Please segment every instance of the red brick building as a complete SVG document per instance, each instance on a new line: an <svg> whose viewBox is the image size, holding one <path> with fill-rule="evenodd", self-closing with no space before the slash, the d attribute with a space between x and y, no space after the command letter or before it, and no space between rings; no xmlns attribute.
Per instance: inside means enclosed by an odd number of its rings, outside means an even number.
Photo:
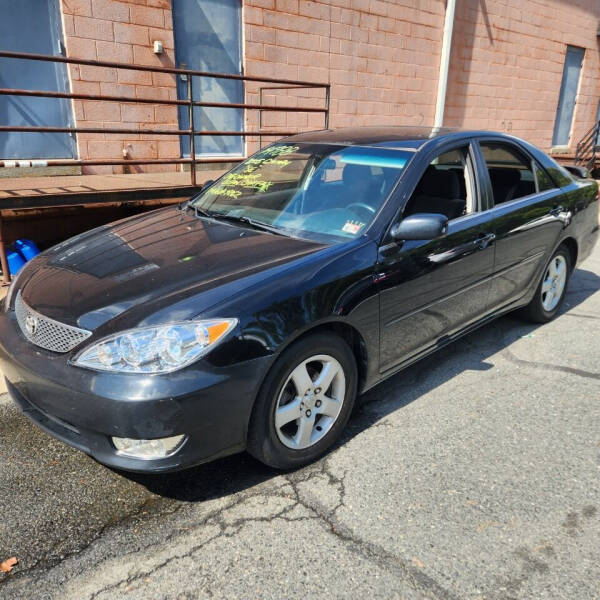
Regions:
<svg viewBox="0 0 600 600"><path fill-rule="evenodd" d="M331 126L432 124L435 119L446 8L446 0L173 0L52 0L56 5L56 20L66 56L148 65L179 66L262 76L331 83ZM600 96L600 2L594 0L457 0L454 17L450 21L452 35L443 125L509 131L545 148L571 149L597 119ZM69 65L65 86L74 92L167 99L181 97L184 82L169 74ZM71 103L69 120L79 126L177 127L180 117L176 106L75 100ZM142 134L111 135L79 134L73 144L73 158L176 158L187 151L177 139ZM255 83L227 87L210 80L198 93L203 97L256 102L259 88ZM315 113L270 113L264 117L263 126L303 129L323 127L323 116ZM258 128L257 110L224 114L225 109L210 109L200 119L200 126L234 127L236 118L246 128ZM200 149L205 155L244 156L256 147L255 141L238 139L222 144L217 140ZM322 94L281 91L266 99L273 102L322 104ZM87 172L121 172L122 167L86 166ZM145 169L175 169L180 167L154 165ZM161 42L163 53L155 53L155 42Z"/></svg>

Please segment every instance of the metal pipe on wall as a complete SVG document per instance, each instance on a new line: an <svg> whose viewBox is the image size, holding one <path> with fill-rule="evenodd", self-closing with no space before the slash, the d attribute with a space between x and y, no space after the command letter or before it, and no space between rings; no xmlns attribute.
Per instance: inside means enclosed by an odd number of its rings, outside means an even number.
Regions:
<svg viewBox="0 0 600 600"><path fill-rule="evenodd" d="M438 128L443 126L446 98L447 85L449 69L451 48L455 13L456 0L447 0L440 62L440 68L437 93L436 108L434 122L434 127Z"/></svg>

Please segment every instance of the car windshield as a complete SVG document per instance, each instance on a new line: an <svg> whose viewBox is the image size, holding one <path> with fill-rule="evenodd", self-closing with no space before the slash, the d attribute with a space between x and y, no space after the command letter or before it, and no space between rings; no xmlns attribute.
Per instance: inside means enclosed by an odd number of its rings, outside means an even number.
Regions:
<svg viewBox="0 0 600 600"><path fill-rule="evenodd" d="M337 241L357 237L364 232L389 194L413 154L409 151L367 147L333 145L313 143L276 143L263 149L237 166L192 200L192 206L202 214L220 219L245 222L257 226L263 226L287 235Z"/></svg>

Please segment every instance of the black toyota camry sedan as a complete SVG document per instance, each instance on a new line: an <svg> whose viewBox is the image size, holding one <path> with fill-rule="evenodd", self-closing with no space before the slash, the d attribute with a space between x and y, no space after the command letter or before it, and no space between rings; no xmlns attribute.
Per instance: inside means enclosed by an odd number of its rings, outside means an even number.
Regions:
<svg viewBox="0 0 600 600"><path fill-rule="evenodd" d="M40 254L23 268L9 290L0 317L0 357L9 393L25 414L47 432L104 463L124 470L158 472L183 468L244 450L274 468L294 468L314 460L335 442L349 419L357 395L417 360L514 308L538 323L548 321L559 312L572 269L589 254L598 236L598 186L593 180L573 176L544 153L522 140L491 132L392 128L363 128L304 133L271 144L204 188L186 203L136 216L84 233Z"/></svg>

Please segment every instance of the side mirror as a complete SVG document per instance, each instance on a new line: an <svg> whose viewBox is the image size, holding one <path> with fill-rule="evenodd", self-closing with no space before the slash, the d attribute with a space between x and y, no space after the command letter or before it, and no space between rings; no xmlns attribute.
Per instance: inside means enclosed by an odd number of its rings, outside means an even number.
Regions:
<svg viewBox="0 0 600 600"><path fill-rule="evenodd" d="M201 189L203 190L209 187L215 183L215 180L211 179L209 179L202 184Z"/></svg>
<svg viewBox="0 0 600 600"><path fill-rule="evenodd" d="M401 221L392 226L390 233L391 237L396 240L431 240L444 235L447 231L448 218L445 215L433 213L416 213L405 218Z"/></svg>
<svg viewBox="0 0 600 600"><path fill-rule="evenodd" d="M580 166L572 165L563 165L565 169L578 178L586 179L590 177L590 173L588 169L584 167Z"/></svg>

